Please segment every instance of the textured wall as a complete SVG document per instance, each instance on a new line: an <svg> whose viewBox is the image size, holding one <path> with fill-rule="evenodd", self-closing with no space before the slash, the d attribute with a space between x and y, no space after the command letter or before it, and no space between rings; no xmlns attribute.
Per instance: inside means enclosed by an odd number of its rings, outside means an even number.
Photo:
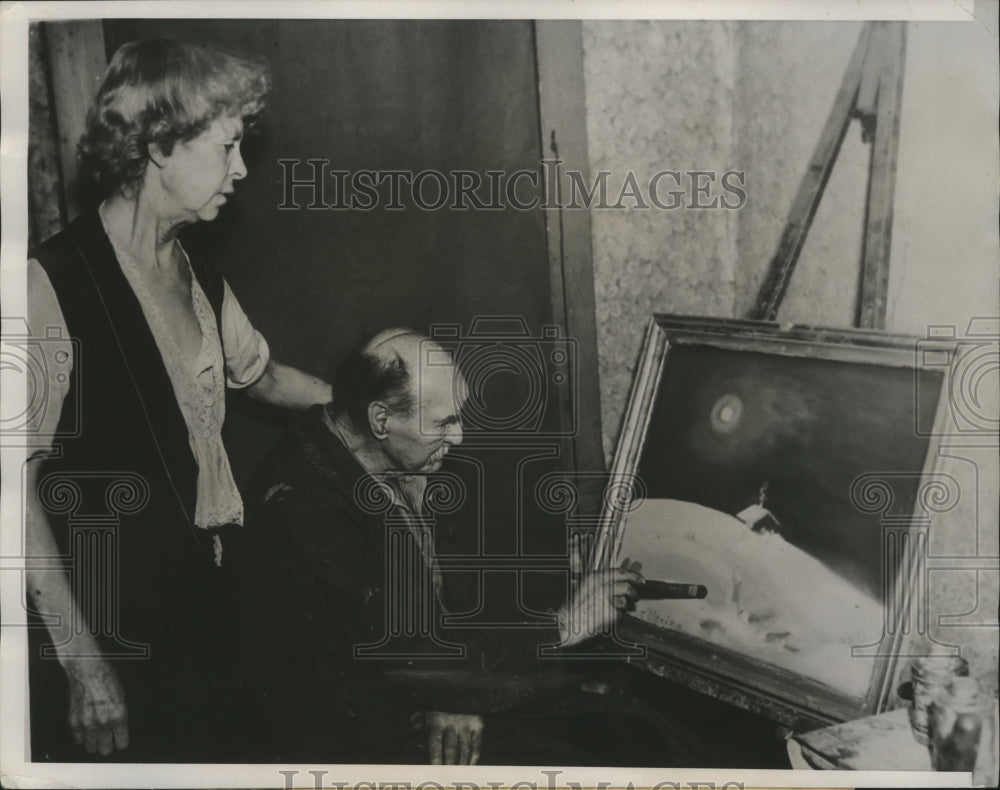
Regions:
<svg viewBox="0 0 1000 790"><path fill-rule="evenodd" d="M625 21L583 23L588 137L591 176L602 170L611 171L609 194L616 196L628 172L633 172L642 186L659 170L725 170L733 166L734 50L730 23ZM605 454L612 454L645 324L653 311L726 316L732 314L737 212L723 209L613 209L592 211L593 245L602 414Z"/></svg>
<svg viewBox="0 0 1000 790"><path fill-rule="evenodd" d="M636 21L583 23L591 172L611 171L610 183L618 186L631 170L642 185L657 170L737 170L745 172L746 204L738 210L681 208L671 209L593 211L593 246L604 447L609 459L614 447L645 322L652 311L702 315L743 316L749 311L777 243L787 215L861 29L858 23L837 24ZM856 121L849 131L778 319L845 327L852 324L864 217L864 192L869 158Z"/></svg>
<svg viewBox="0 0 1000 790"><path fill-rule="evenodd" d="M735 28L738 68L735 95L735 160L746 173L748 201L738 217L735 315L744 317L751 308L786 221L791 205L824 125L861 29L860 23L744 23ZM862 239L869 147L861 142L859 121L852 121L778 316L778 320L832 326L852 326Z"/></svg>
<svg viewBox="0 0 1000 790"><path fill-rule="evenodd" d="M998 316L998 207L998 175L997 118L1000 107L996 30L992 35L976 24L936 24L909 25L901 125L887 323L892 330L924 335L928 324L953 324L963 331L970 316Z"/></svg>

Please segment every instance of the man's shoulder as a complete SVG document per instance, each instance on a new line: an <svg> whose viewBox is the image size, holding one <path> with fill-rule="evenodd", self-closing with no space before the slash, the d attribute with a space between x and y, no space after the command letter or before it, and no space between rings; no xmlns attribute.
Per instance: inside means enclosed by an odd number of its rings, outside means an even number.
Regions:
<svg viewBox="0 0 1000 790"><path fill-rule="evenodd" d="M313 522L325 520L354 521L364 516L358 505L356 493L362 473L349 456L344 457L317 426L315 414L298 414L291 420L286 434L257 467L246 488L245 499L249 523L256 524L296 519L300 526L307 527Z"/></svg>
<svg viewBox="0 0 1000 790"><path fill-rule="evenodd" d="M245 552L247 566L258 569L282 569L295 574L295 585L326 587L340 575L359 564L372 552L371 541L372 534L364 515L354 504L349 490L319 473L288 442L283 442L269 454L251 481L245 497Z"/></svg>
<svg viewBox="0 0 1000 790"><path fill-rule="evenodd" d="M307 502L339 502L350 499L350 489L341 475L317 463L317 458L309 453L309 449L287 435L272 449L258 466L247 485L245 500L248 508L278 507Z"/></svg>

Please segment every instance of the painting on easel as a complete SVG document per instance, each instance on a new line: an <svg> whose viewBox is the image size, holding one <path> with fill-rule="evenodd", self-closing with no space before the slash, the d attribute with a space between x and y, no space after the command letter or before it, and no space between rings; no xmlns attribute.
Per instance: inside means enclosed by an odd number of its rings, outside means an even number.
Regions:
<svg viewBox="0 0 1000 790"><path fill-rule="evenodd" d="M892 501L892 524L907 530L914 522L932 453L932 432L917 429L936 420L944 373L920 365L914 339L863 330L823 330L758 322L657 317L650 323L615 461L614 474L636 477L636 498L622 513L607 512L597 562L617 562L625 556L641 561L645 577L707 586L708 596L701 600L640 600L629 619L630 633L640 635L654 652L689 673L691 684L730 683L741 692L806 706L819 722L874 712L884 701L888 664L877 651L858 649L878 643L894 626L887 602L906 592L908 572L886 553L886 508L871 499L877 493Z"/></svg>

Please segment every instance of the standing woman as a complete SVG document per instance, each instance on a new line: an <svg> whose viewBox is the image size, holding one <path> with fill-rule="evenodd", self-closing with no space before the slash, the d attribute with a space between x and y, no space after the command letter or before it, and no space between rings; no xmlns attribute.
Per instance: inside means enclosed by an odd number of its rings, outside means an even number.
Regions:
<svg viewBox="0 0 1000 790"><path fill-rule="evenodd" d="M58 440L36 446L27 465L28 624L46 624L29 630L33 759L77 760L89 752L127 761L241 761L239 729L246 721L239 703L237 636L223 571L227 545L232 549L244 511L222 440L226 387L247 390L251 396L279 406L302 408L331 399L328 384L275 361L220 274L181 233L186 226L214 220L247 171L239 149L245 126L262 109L269 78L260 65L204 47L162 40L127 43L116 53L96 97L79 147L82 162L103 194L103 202L41 245L29 263L29 318L36 334L53 337L53 327L74 343L47 342L46 353L64 355L52 365L37 432ZM115 525L109 543L96 553L80 529L87 515ZM70 572L32 567L33 557L72 557Z"/></svg>

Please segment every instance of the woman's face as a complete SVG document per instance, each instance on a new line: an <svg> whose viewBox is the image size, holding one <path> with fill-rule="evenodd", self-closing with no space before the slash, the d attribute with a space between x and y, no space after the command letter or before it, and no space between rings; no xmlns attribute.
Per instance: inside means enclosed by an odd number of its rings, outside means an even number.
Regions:
<svg viewBox="0 0 1000 790"><path fill-rule="evenodd" d="M240 152L243 124L240 118L225 117L215 120L206 131L190 141L176 143L170 156L160 157L158 171L166 203L165 212L191 222L213 220L234 190L234 182L243 178L248 174Z"/></svg>

